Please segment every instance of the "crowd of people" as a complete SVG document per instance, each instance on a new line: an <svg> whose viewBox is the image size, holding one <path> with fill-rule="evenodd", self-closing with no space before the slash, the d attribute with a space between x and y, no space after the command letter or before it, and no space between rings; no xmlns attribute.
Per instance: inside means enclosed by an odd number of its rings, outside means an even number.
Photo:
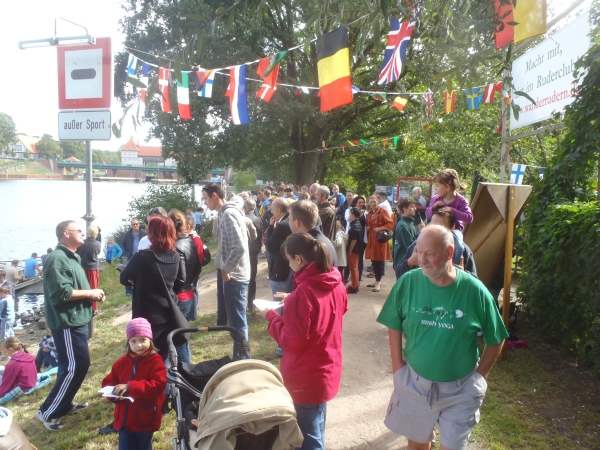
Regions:
<svg viewBox="0 0 600 450"><path fill-rule="evenodd" d="M278 309L259 309L278 348L268 359L281 358L280 371L293 402L305 450L324 449L327 403L338 394L342 373L342 320L349 307L348 294L358 294L365 268L372 292L380 292L388 261L392 260L396 281L377 320L388 328L394 387L384 423L389 429L408 438L410 449L430 449L434 426L438 423L442 448L463 449L476 422L487 386L486 380L507 335L493 298L477 277L472 253L462 239L462 231L473 219L467 200L456 191L464 189L455 170L445 169L435 177L436 193L429 202L416 187L412 197L400 198L394 215L385 190L365 195L317 184L301 187L282 183L259 190L227 195L220 184L210 183L201 188L205 207L217 213L212 224L218 247L213 259L217 270L217 325L227 325L239 331L233 337L233 361L252 356L242 351L241 336L249 341L247 313L255 310L257 266L264 246L272 298L278 302ZM125 256L127 263L121 270L120 280L132 298L132 321L127 325L125 354L117 360L101 386L110 387L115 408L114 423L100 429L101 433L119 432L119 449L152 449L152 434L161 427L160 409L165 396L167 356L166 335L197 317L199 273L211 257L200 236L204 222L203 209L169 212L157 206L145 217L146 229L134 218L120 246L110 239L107 262ZM97 257L99 250L93 225L87 232L87 240L72 220L56 226L57 246L44 263L44 286L46 317L51 332L40 346L37 364L52 363L46 356L53 356L58 368L58 379L36 415L48 430L57 431L64 427L63 417L86 408L88 403L73 403L90 365L88 345L89 323L106 294L98 288ZM179 361L190 363L190 349L184 334L174 343ZM6 340L4 346L25 362L19 346ZM481 357L478 350L478 331L486 345ZM10 288L1 286L0 297ZM402 348L402 335L406 336L406 347Z"/></svg>

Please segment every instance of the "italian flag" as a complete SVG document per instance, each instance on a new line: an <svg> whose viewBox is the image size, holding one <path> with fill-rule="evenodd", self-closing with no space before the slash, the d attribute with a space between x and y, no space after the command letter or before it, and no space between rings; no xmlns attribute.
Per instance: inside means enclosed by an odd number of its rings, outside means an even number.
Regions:
<svg viewBox="0 0 600 450"><path fill-rule="evenodd" d="M177 93L178 105L179 113L182 119L191 120L191 114L189 96L189 76L188 72L181 72L181 84L178 80L177 85Z"/></svg>

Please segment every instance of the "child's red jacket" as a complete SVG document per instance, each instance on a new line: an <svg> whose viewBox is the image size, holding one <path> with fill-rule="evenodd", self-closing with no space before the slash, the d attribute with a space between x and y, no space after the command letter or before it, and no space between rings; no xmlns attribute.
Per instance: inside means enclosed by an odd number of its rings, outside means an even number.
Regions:
<svg viewBox="0 0 600 450"><path fill-rule="evenodd" d="M132 357L129 353L116 361L109 373L102 382L102 387L109 386L115 386L119 384L127 384L128 388L125 396L133 397L134 402L127 400L115 402L114 425L115 429L119 430L123 428L129 431L147 432L160 430L162 415L161 409L164 399L166 384L166 368L162 359L159 354L155 353L145 356Z"/></svg>

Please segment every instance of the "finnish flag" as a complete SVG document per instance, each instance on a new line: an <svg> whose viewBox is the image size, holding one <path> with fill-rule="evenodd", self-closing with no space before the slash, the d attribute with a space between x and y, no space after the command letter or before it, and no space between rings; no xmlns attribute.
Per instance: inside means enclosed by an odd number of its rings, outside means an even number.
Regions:
<svg viewBox="0 0 600 450"><path fill-rule="evenodd" d="M511 184L515 184L519 185L523 183L523 179L525 174L526 165L522 164L512 164L512 168L510 182Z"/></svg>

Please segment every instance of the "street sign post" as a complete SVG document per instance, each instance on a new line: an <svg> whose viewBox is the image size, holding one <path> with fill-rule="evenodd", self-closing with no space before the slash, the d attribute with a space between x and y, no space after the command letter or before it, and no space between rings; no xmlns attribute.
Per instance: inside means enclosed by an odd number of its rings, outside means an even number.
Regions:
<svg viewBox="0 0 600 450"><path fill-rule="evenodd" d="M110 110L112 95L112 78L113 80L111 38L97 38L95 44L89 45L62 47L57 47L58 67L59 114L59 140L84 140L86 144L86 213L83 217L86 221L86 230L95 218L92 213L92 159L91 140L110 140L111 135Z"/></svg>

